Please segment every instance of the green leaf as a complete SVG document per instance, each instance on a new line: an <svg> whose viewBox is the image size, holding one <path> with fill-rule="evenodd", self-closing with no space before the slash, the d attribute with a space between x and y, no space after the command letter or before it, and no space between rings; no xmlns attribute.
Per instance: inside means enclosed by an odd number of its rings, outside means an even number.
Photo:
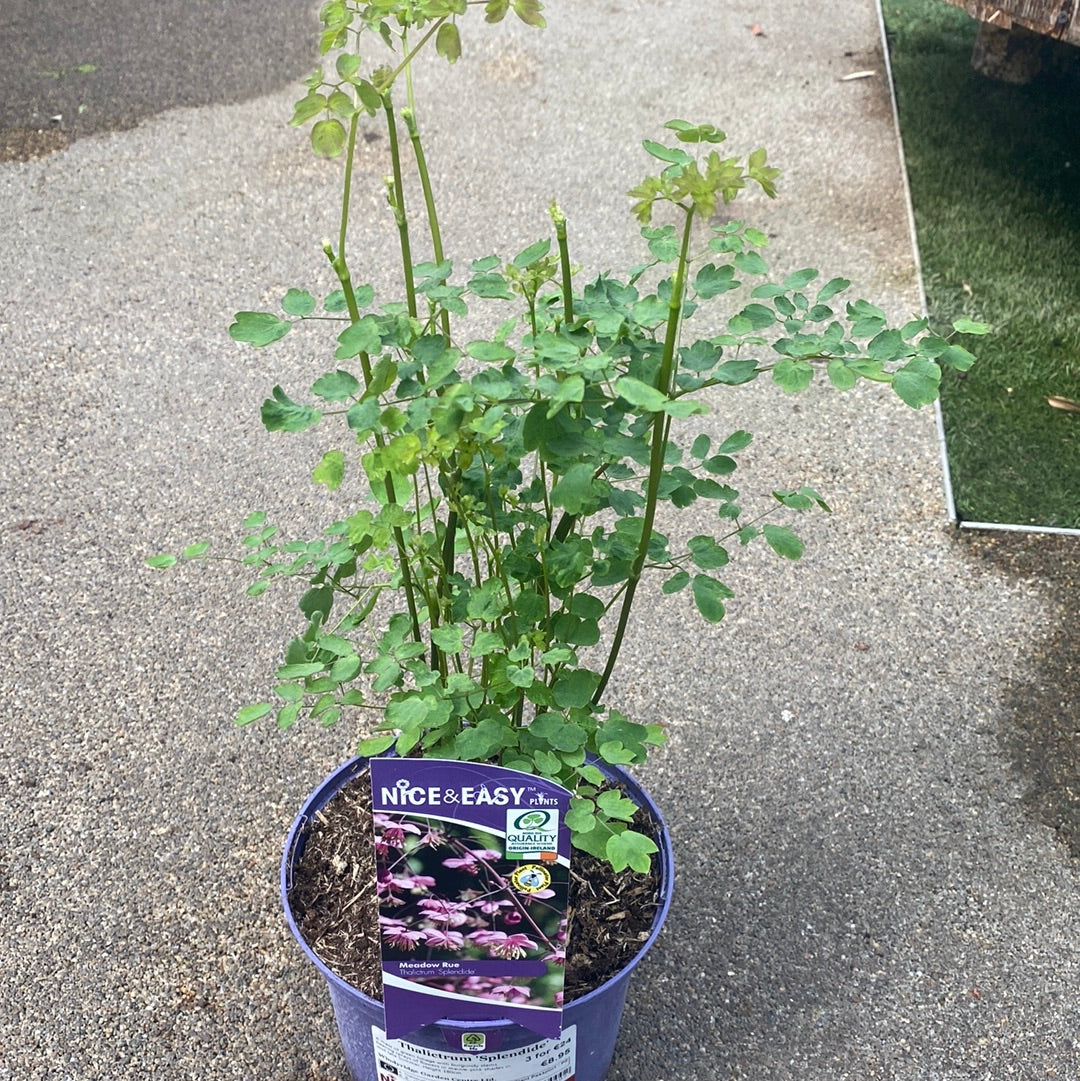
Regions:
<svg viewBox="0 0 1080 1081"><path fill-rule="evenodd" d="M705 535L699 535L689 539L688 548L695 565L702 570L715 570L728 564L729 558L725 549L717 543L713 537Z"/></svg>
<svg viewBox="0 0 1080 1081"><path fill-rule="evenodd" d="M813 281L819 277L819 271L815 269L807 268L795 272L785 278L782 283L782 287L785 292L790 292L804 289L806 285Z"/></svg>
<svg viewBox="0 0 1080 1081"><path fill-rule="evenodd" d="M684 151L678 148L670 148L652 140L647 139L642 141L642 145L649 154L661 161L682 166L687 166L693 164L693 158Z"/></svg>
<svg viewBox="0 0 1080 1081"><path fill-rule="evenodd" d="M293 326L290 322L281 320L272 313L243 311L235 314L234 321L228 328L229 335L236 341L248 343L257 348L265 346L285 336Z"/></svg>
<svg viewBox="0 0 1080 1081"><path fill-rule="evenodd" d="M850 287L851 283L848 279L838 277L832 279L826 283L818 293L816 299L818 303L824 303L845 290Z"/></svg>
<svg viewBox="0 0 1080 1081"><path fill-rule="evenodd" d="M290 288L282 299L281 304L283 311L292 316L301 317L307 316L314 310L316 303L314 298L309 292Z"/></svg>
<svg viewBox="0 0 1080 1081"><path fill-rule="evenodd" d="M554 685L553 692L556 705L563 709L574 707L585 707L590 703L600 679L597 674L585 669L574 669L561 672Z"/></svg>
<svg viewBox="0 0 1080 1081"><path fill-rule="evenodd" d="M342 402L356 395L361 390L361 384L350 372L340 369L323 374L312 386L311 390L315 395L329 401Z"/></svg>
<svg viewBox="0 0 1080 1081"><path fill-rule="evenodd" d="M700 267L694 282L694 289L700 298L709 299L726 292L738 288L740 283L734 278L734 268L729 265L716 266L710 263Z"/></svg>
<svg viewBox="0 0 1080 1081"><path fill-rule="evenodd" d="M550 250L551 244L550 239L544 239L529 246L517 254L512 261L513 265L520 270L528 269L546 256Z"/></svg>
<svg viewBox="0 0 1080 1081"><path fill-rule="evenodd" d="M551 404L548 411L548 419L552 418L564 405L572 403L579 403L583 401L585 392L585 383L583 377L575 373L569 376L560 382L558 388L551 398Z"/></svg>
<svg viewBox="0 0 1080 1081"><path fill-rule="evenodd" d="M512 299L514 295L505 277L501 273L489 272L477 275L468 282L468 289L475 295L482 298Z"/></svg>
<svg viewBox="0 0 1080 1081"><path fill-rule="evenodd" d="M647 873L651 866L651 858L658 850L657 844L648 837L635 831L627 829L608 838L605 848L605 854L615 871L619 872L629 867L640 873Z"/></svg>
<svg viewBox="0 0 1080 1081"><path fill-rule="evenodd" d="M507 731L502 723L491 718L486 718L473 727L466 728L459 732L454 741L454 751L463 761L475 761L489 758L500 750L506 743Z"/></svg>
<svg viewBox="0 0 1080 1081"><path fill-rule="evenodd" d="M309 663L286 664L279 667L275 673L276 678L283 681L305 678L324 671L325 665L318 662L307 662Z"/></svg>
<svg viewBox="0 0 1080 1081"><path fill-rule="evenodd" d="M469 343L466 347L466 353L474 359L486 362L504 362L515 359L515 351L507 346L499 343L483 340L477 340Z"/></svg>
<svg viewBox="0 0 1080 1081"><path fill-rule="evenodd" d="M299 405L288 398L280 386L274 386L271 399L264 400L261 411L262 422L268 431L301 432L315 425L321 420L322 414L312 407Z"/></svg>
<svg viewBox="0 0 1080 1081"><path fill-rule="evenodd" d="M666 595L672 594L680 591L686 587L690 582L691 578L689 572L683 570L678 572L662 584L661 589L662 593Z"/></svg>
<svg viewBox="0 0 1080 1081"><path fill-rule="evenodd" d="M768 273L768 267L762 257L755 252L743 252L736 254L733 261L736 268L745 274L762 275Z"/></svg>
<svg viewBox="0 0 1080 1081"><path fill-rule="evenodd" d="M455 654L461 651L464 645L464 637L462 628L457 625L448 624L432 629L430 636L433 643L445 653Z"/></svg>
<svg viewBox="0 0 1080 1081"><path fill-rule="evenodd" d="M592 507L595 503L594 476L594 467L587 463L576 463L556 482L551 491L551 500L554 505L563 509L572 515L578 515Z"/></svg>
<svg viewBox="0 0 1080 1081"><path fill-rule="evenodd" d="M855 371L844 363L843 359L833 359L828 363L827 370L828 378L838 390L848 390L854 387L858 381L858 377Z"/></svg>
<svg viewBox="0 0 1080 1081"><path fill-rule="evenodd" d="M310 138L313 150L320 156L331 158L339 156L345 148L346 134L343 124L336 118L329 118L318 121L311 129Z"/></svg>
<svg viewBox="0 0 1080 1081"><path fill-rule="evenodd" d="M506 669L506 674L507 678L512 685L520 689L525 689L531 686L535 682L536 678L534 671L530 668L525 666L510 665Z"/></svg>
<svg viewBox="0 0 1080 1081"><path fill-rule="evenodd" d="M475 634L469 653L471 658L476 659L498 651L503 648L504 644L502 637L494 631L486 630L480 630Z"/></svg>
<svg viewBox="0 0 1080 1081"><path fill-rule="evenodd" d="M357 754L367 758L378 756L390 748L397 738L394 733L371 736L361 741L357 748Z"/></svg>
<svg viewBox="0 0 1080 1081"><path fill-rule="evenodd" d="M756 360L732 360L722 364L713 372L712 377L716 382L725 385L741 385L755 379L759 373Z"/></svg>
<svg viewBox="0 0 1080 1081"><path fill-rule="evenodd" d="M361 58L358 54L352 53L340 53L336 59L335 64L335 69L342 80L348 82L352 82L361 66Z"/></svg>
<svg viewBox="0 0 1080 1081"><path fill-rule="evenodd" d="M592 800L580 797L576 797L572 799L564 821L568 828L575 833L587 833L596 826L595 805Z"/></svg>
<svg viewBox="0 0 1080 1081"><path fill-rule="evenodd" d="M357 438L360 439L369 434L375 429L379 422L382 410L378 401L374 399L369 399L350 407L346 414L346 423L351 430L357 433Z"/></svg>
<svg viewBox="0 0 1080 1081"><path fill-rule="evenodd" d="M709 453L711 445L711 439L707 434L703 433L696 437L691 447L690 452L691 456L699 460L705 458Z"/></svg>
<svg viewBox="0 0 1080 1081"><path fill-rule="evenodd" d="M667 263L678 259L680 244L673 225L659 228L646 227L641 230L642 237L646 239L649 250L656 260Z"/></svg>
<svg viewBox="0 0 1080 1081"><path fill-rule="evenodd" d="M957 371L967 371L977 362L975 356L961 346L957 345L950 345L938 358L939 362Z"/></svg>
<svg viewBox="0 0 1080 1081"><path fill-rule="evenodd" d="M696 607L703 617L710 623L719 623L724 617L726 613L724 601L730 598L731 594L730 590L721 583L703 573L694 576L693 581L692 592Z"/></svg>
<svg viewBox="0 0 1080 1081"><path fill-rule="evenodd" d="M913 349L904 339L899 329L890 329L879 332L867 345L866 352L871 359L883 362L887 362L911 355Z"/></svg>
<svg viewBox="0 0 1080 1081"><path fill-rule="evenodd" d="M806 389L813 381L813 368L807 361L785 358L777 363L773 371L773 381L787 394L797 393Z"/></svg>
<svg viewBox="0 0 1080 1081"><path fill-rule="evenodd" d="M540 13L543 5L539 0L511 0L512 9L519 19L526 24L538 28L546 27L546 21Z"/></svg>
<svg viewBox="0 0 1080 1081"><path fill-rule="evenodd" d="M315 484L325 485L330 491L335 491L340 485L344 476L344 453L338 450L332 450L325 453L320 462L313 471L312 479Z"/></svg>
<svg viewBox="0 0 1080 1081"><path fill-rule="evenodd" d="M340 684L353 679L359 674L361 666L361 659L355 654L339 657L330 668L329 677L332 682Z"/></svg>
<svg viewBox="0 0 1080 1081"><path fill-rule="evenodd" d="M293 116L290 120L291 126L300 126L324 111L327 105L327 97L313 88L305 96L295 103Z"/></svg>
<svg viewBox="0 0 1080 1081"><path fill-rule="evenodd" d="M454 63L461 57L461 46L460 37L457 25L452 22L444 22L438 30L436 38L436 52L450 63Z"/></svg>
<svg viewBox="0 0 1080 1081"><path fill-rule="evenodd" d="M596 804L604 814L611 818L630 822L638 808L632 800L625 797L617 790L609 790L599 794L596 798Z"/></svg>
<svg viewBox="0 0 1080 1081"><path fill-rule="evenodd" d="M744 430L738 430L727 437L718 449L718 453L727 455L737 453L743 450L753 442L753 434Z"/></svg>
<svg viewBox="0 0 1080 1081"><path fill-rule="evenodd" d="M370 115L375 115L381 107L382 103L382 99L378 90L368 80L361 80L355 84L357 89L358 94L364 106Z"/></svg>
<svg viewBox="0 0 1080 1081"><path fill-rule="evenodd" d="M298 607L310 622L317 613L324 622L333 608L334 594L333 587L326 585L311 588L303 594L298 603ZM307 655L306 649L298 656L306 659ZM290 657L290 661L295 661L298 657Z"/></svg>
<svg viewBox="0 0 1080 1081"><path fill-rule="evenodd" d="M897 395L909 406L916 409L933 402L937 399L941 377L941 370L936 363L921 357L914 357L905 366L894 373L892 384Z"/></svg>
<svg viewBox="0 0 1080 1081"><path fill-rule="evenodd" d="M650 412L662 410L664 405L668 400L664 394L654 387L631 376L624 376L616 381L615 388L619 394L632 406Z"/></svg>
<svg viewBox="0 0 1080 1081"><path fill-rule="evenodd" d="M184 559L194 559L199 558L206 554L210 548L210 542L206 541L201 541L188 546L184 548L181 554Z"/></svg>
<svg viewBox="0 0 1080 1081"><path fill-rule="evenodd" d="M973 321L965 318L961 318L954 321L952 325L955 331L962 334L983 335L989 334L992 328L989 324Z"/></svg>
<svg viewBox="0 0 1080 1081"><path fill-rule="evenodd" d="M273 703L264 703L266 702L248 705L241 708L234 717L234 724L239 727L250 724L260 719L273 711L274 707Z"/></svg>
<svg viewBox="0 0 1080 1081"><path fill-rule="evenodd" d="M749 304L729 320L729 327L734 334L743 334L763 330L773 325L776 321L775 313L769 308L760 304Z"/></svg>
<svg viewBox="0 0 1080 1081"><path fill-rule="evenodd" d="M802 556L804 549L804 544L794 533L790 527L771 524L767 524L762 527L762 532L767 542L774 552L786 559L797 560Z"/></svg>
<svg viewBox="0 0 1080 1081"><path fill-rule="evenodd" d="M614 765L623 765L635 762L640 757L636 752L626 747L621 741L611 740L600 743L598 750L601 760Z"/></svg>
<svg viewBox="0 0 1080 1081"><path fill-rule="evenodd" d="M163 553L148 557L145 561L148 566L157 569L166 569L175 565L178 561L177 556L167 553Z"/></svg>
<svg viewBox="0 0 1080 1081"><path fill-rule="evenodd" d="M381 340L378 323L375 316L369 314L364 316L357 322L344 329L338 337L339 348L335 352L336 359L342 360L356 357L363 353L368 354L377 353L381 347Z"/></svg>
<svg viewBox="0 0 1080 1081"><path fill-rule="evenodd" d="M726 475L734 472L737 468L737 463L734 459L727 455L721 454L716 454L704 460L702 463L703 468L714 475Z"/></svg>

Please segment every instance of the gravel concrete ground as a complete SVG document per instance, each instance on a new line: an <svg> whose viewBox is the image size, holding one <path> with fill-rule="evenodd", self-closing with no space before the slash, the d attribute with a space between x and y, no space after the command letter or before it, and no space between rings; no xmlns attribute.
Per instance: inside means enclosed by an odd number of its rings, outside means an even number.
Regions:
<svg viewBox="0 0 1080 1081"><path fill-rule="evenodd" d="M204 536L237 538L242 513L260 506L298 527L329 514L328 499L301 480L324 447L263 434L256 409L270 385L312 379L311 337L255 354L224 335L232 312L326 280L318 238L333 231L338 165L314 160L288 118L294 91L241 102L172 110L129 130L93 135L38 161L0 165L0 391L8 420L0 427L0 607L2 618L0 781L0 1078L20 1081L164 1078L330 1081L344 1072L325 992L286 933L275 888L280 845L301 798L351 749L353 732L233 730L237 705L261 697L293 621L287 596L248 600L228 563L160 575L143 568L145 555ZM934 422L873 389L788 399L761 386L718 396L714 429L757 432L741 478L747 493L807 482L825 492L836 513L807 520L805 560L782 565L763 550L742 553L728 580L739 594L724 625L704 628L685 605L643 603L618 686L634 713L668 723L672 745L641 773L675 830L679 893L665 935L636 976L611 1081L949 1081L1080 1077L1080 903L1067 823L1076 801L1075 548L1058 539L960 537L945 524ZM771 233L776 266L846 274L899 318L918 309L918 290L876 13L869 0L838 6L771 0L550 2L548 31L472 27L465 59L417 86L449 244L459 263L496 249L512 253L544 232L546 202L558 194L586 271L639 260L623 192L644 173L639 141L672 115L716 121L739 150L763 143L785 172L779 199L749 198L741 214ZM389 225L379 192L386 146L366 142L355 212L357 250L369 252L374 282L392 281Z"/></svg>

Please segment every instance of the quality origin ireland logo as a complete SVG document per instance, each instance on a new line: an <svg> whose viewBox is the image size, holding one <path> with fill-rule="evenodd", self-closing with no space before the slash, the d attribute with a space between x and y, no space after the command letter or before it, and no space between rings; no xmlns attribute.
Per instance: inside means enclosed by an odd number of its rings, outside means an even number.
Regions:
<svg viewBox="0 0 1080 1081"><path fill-rule="evenodd" d="M524 808L507 809L506 818L506 839L505 854L507 859L552 861L558 858L559 811L554 809Z"/></svg>

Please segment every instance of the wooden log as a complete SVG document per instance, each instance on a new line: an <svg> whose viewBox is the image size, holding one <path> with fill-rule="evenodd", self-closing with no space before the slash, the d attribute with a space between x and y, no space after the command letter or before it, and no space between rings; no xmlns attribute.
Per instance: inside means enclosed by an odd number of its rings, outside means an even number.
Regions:
<svg viewBox="0 0 1080 1081"><path fill-rule="evenodd" d="M1015 25L1039 35L1080 46L1080 4L1073 0L991 0L945 0L950 4L963 8L973 17L985 25L1008 31Z"/></svg>

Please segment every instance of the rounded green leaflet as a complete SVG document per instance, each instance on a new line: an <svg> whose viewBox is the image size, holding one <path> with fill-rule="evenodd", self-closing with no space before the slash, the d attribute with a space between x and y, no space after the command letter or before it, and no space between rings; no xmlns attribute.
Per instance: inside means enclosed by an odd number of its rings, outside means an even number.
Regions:
<svg viewBox="0 0 1080 1081"><path fill-rule="evenodd" d="M345 129L340 120L333 118L328 118L319 121L312 127L310 137L312 147L317 154L324 157L335 157L340 156L345 147L346 137Z"/></svg>

